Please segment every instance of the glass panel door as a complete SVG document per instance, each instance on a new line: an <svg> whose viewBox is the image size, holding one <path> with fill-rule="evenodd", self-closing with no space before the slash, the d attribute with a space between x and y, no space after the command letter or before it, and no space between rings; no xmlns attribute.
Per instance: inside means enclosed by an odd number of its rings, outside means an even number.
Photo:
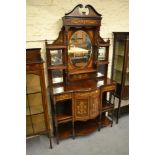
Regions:
<svg viewBox="0 0 155 155"><path fill-rule="evenodd" d="M118 82L116 83L121 83L122 77L123 66L124 56L125 45L123 40L117 40L115 44L115 53L114 68L114 80Z"/></svg>

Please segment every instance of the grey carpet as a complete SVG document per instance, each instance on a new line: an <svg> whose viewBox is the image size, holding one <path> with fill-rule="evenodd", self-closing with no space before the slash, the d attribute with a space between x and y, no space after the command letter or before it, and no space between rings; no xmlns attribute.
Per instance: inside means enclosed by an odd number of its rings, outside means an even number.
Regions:
<svg viewBox="0 0 155 155"><path fill-rule="evenodd" d="M122 116L119 121L119 124L114 123L112 129L109 125L109 127L102 128L100 132L96 131L90 135L82 137L76 137L76 140L68 139L65 140L59 142L61 143L58 145L54 142L53 143L53 149L49 149L49 141L47 137L45 136L41 136L27 140L26 148L27 154L28 155L128 155L129 153L129 116Z"/></svg>

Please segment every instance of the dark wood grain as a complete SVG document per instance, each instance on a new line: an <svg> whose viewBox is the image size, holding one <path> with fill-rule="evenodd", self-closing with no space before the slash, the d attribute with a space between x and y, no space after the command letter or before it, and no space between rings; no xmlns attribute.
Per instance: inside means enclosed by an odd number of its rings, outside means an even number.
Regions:
<svg viewBox="0 0 155 155"><path fill-rule="evenodd" d="M114 103L105 106L103 102L107 97L107 92L114 93L116 86L116 82L108 78L107 78L109 59L109 52L110 40L105 41L100 35L100 28L102 17L91 5L87 5L84 7L81 3L73 8L73 10L65 14L62 18L63 24L57 39L51 44L45 41L46 49L47 64L48 74L48 84L51 101L52 112L55 136L58 144L60 139L69 137L73 137L80 135L86 135L98 130L96 129L100 130L101 126L112 125L113 119L112 117L110 122L108 118L104 117L104 112L113 111L114 107ZM85 63L85 65L80 61L79 66L72 62L70 57L68 53L69 49L70 41L73 35L79 30L83 31L82 35L83 34L88 37L91 43L91 50L89 49L90 54L89 57ZM53 54L57 50L61 50L62 54L62 65L51 65L51 60L59 58L58 54L56 58L51 54L53 49ZM98 60L99 50L100 46L105 48L105 60ZM63 76L53 77L52 70L60 70L63 72ZM84 11L80 13L80 8L84 8L88 13ZM101 66L104 66L102 71L100 70ZM82 48L86 48L83 45ZM85 58L80 55L80 57Z"/></svg>

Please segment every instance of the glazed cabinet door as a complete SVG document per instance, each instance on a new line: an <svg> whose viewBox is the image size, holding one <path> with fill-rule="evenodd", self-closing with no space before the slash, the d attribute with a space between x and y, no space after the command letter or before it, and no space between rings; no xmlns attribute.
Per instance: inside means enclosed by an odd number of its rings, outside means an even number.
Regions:
<svg viewBox="0 0 155 155"><path fill-rule="evenodd" d="M89 119L89 99L90 101L89 97L89 93L87 92L81 92L79 93L75 93L74 104L74 119L77 120L85 120Z"/></svg>
<svg viewBox="0 0 155 155"><path fill-rule="evenodd" d="M99 109L100 97L99 99L100 95L100 91L98 90L93 91L91 92L90 101L90 118L95 118L99 113Z"/></svg>
<svg viewBox="0 0 155 155"><path fill-rule="evenodd" d="M27 126L26 134L27 136L33 134L34 134L45 131L46 129L44 114L43 101L42 91L41 84L41 78L38 71L34 71L30 73L27 73L26 78L26 85L27 89L26 98L26 125L27 123L26 128Z"/></svg>

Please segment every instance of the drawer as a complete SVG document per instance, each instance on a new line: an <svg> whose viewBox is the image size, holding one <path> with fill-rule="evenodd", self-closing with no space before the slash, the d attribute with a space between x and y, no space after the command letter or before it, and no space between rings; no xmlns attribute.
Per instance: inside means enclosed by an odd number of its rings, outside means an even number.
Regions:
<svg viewBox="0 0 155 155"><path fill-rule="evenodd" d="M71 99L72 97L72 95L70 94L63 94L55 96L55 100L58 101L66 100L67 99Z"/></svg>
<svg viewBox="0 0 155 155"><path fill-rule="evenodd" d="M115 91L116 87L116 85L110 85L108 86L103 86L101 89L101 91Z"/></svg>
<svg viewBox="0 0 155 155"><path fill-rule="evenodd" d="M77 98L80 97L91 97L95 95L95 96L99 95L99 92L101 91L97 90L92 90L94 91L83 92L79 92L75 93L75 97Z"/></svg>

